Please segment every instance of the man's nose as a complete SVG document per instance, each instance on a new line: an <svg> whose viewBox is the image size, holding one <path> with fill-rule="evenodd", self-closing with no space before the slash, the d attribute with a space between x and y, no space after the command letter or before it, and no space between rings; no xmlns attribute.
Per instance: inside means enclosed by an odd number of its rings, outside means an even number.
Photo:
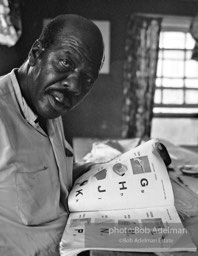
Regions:
<svg viewBox="0 0 198 256"><path fill-rule="evenodd" d="M77 96L79 96L81 93L81 88L82 90L81 85L80 78L79 74L71 74L64 80L63 84L67 89L69 91Z"/></svg>

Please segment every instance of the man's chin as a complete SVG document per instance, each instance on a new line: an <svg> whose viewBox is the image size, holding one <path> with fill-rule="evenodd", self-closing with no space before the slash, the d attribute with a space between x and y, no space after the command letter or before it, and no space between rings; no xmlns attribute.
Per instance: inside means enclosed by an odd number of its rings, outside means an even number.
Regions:
<svg viewBox="0 0 198 256"><path fill-rule="evenodd" d="M59 117L60 115L61 117L61 113L60 113L56 111L43 110L39 110L41 111L38 111L38 116L39 116L44 119L54 119Z"/></svg>

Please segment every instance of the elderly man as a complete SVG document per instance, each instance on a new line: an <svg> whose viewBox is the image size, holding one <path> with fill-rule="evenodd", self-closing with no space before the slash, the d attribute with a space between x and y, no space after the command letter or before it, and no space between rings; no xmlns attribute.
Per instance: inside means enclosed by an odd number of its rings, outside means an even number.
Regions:
<svg viewBox="0 0 198 256"><path fill-rule="evenodd" d="M89 92L98 76L103 59L103 40L99 29L91 21L76 15L60 15L51 21L42 32L31 48L27 59L19 69L15 69L0 79L0 255L7 256L50 256L59 255L59 244L67 219L68 212L66 202L68 192L72 184L72 147L65 141L61 116L79 103Z"/></svg>

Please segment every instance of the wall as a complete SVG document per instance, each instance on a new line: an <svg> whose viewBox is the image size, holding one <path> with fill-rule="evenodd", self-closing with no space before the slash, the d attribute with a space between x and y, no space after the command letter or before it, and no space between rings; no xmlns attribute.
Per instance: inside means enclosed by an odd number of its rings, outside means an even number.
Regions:
<svg viewBox="0 0 198 256"><path fill-rule="evenodd" d="M158 13L184 15L193 15L196 8L195 4L190 1L186 2L182 1L153 0L123 1L116 0L108 1L98 1L94 0L86 1L71 0L66 2L69 12L76 13L83 15L92 19L110 20L111 24L111 60L110 75L101 75L92 93L85 101L82 105L65 117L64 121L66 133L69 133L75 136L102 137L118 137L120 136L122 109L122 67L125 56L124 52L125 36L128 18L134 12ZM153 131L153 136L158 135ZM156 127L157 122L153 123Z"/></svg>
<svg viewBox="0 0 198 256"><path fill-rule="evenodd" d="M151 138L159 138L167 140L177 145L198 145L198 119L192 118L154 118L152 124Z"/></svg>
<svg viewBox="0 0 198 256"><path fill-rule="evenodd" d="M125 33L128 19L131 14L137 12L180 15L194 15L198 9L198 1L192 0L120 0L52 0L48 1L42 0L37 1L33 0L21 0L22 6L22 14L23 34L16 46L9 48L0 45L0 75L4 74L22 63L26 57L29 49L34 41L38 36L41 30L43 18L51 18L56 15L62 13L74 13L79 14L91 19L98 20L109 20L111 23L111 43L110 56L111 62L109 74L100 76L92 92L84 101L81 105L63 117L66 137L71 141L73 136L102 137L119 137L121 126L122 94L122 67L125 56L124 51L125 37Z"/></svg>

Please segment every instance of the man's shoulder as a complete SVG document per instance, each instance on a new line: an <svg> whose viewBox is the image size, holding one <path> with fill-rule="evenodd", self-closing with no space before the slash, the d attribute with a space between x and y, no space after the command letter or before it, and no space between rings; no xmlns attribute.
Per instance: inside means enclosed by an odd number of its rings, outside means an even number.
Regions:
<svg viewBox="0 0 198 256"><path fill-rule="evenodd" d="M12 108L12 109L16 109L16 95L13 87L12 80L10 73L6 75L0 77L0 113L1 117L8 114L8 110Z"/></svg>
<svg viewBox="0 0 198 256"><path fill-rule="evenodd" d="M10 75L10 73L2 76L0 76L0 96L4 96L11 93L12 89L11 91L12 87L12 83Z"/></svg>

